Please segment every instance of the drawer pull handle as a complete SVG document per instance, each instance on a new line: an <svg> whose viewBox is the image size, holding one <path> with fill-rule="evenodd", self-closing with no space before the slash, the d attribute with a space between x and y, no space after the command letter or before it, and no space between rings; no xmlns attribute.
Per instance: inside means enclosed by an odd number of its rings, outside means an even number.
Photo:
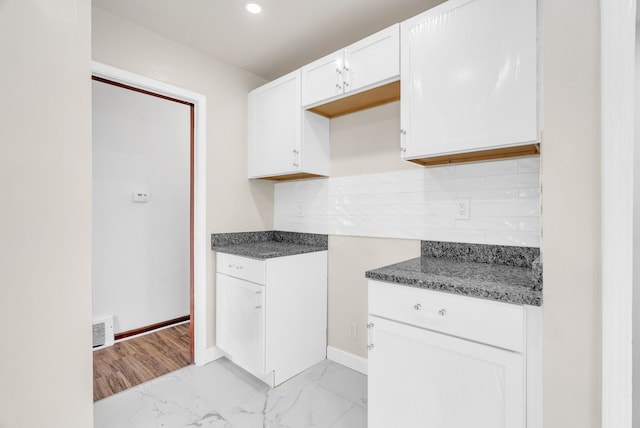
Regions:
<svg viewBox="0 0 640 428"><path fill-rule="evenodd" d="M233 268L236 266L233 264L229 264L228 266L229 268Z"/></svg>
<svg viewBox="0 0 640 428"><path fill-rule="evenodd" d="M371 344L367 346L368 350L372 350L374 348L374 344Z"/></svg>
<svg viewBox="0 0 640 428"><path fill-rule="evenodd" d="M240 266L236 266L236 269L240 270L243 269L243 266L239 265Z"/></svg>
<svg viewBox="0 0 640 428"><path fill-rule="evenodd" d="M440 309L438 312L439 315L442 316L446 316L447 311L445 310L447 309Z"/></svg>
<svg viewBox="0 0 640 428"><path fill-rule="evenodd" d="M374 327L374 323L368 323L367 326L368 329L370 329Z"/></svg>
<svg viewBox="0 0 640 428"><path fill-rule="evenodd" d="M256 305L255 308L258 309L262 308L262 305Z"/></svg>
<svg viewBox="0 0 640 428"><path fill-rule="evenodd" d="M418 303L414 305L414 309L417 310L421 310L422 307L420 303Z"/></svg>

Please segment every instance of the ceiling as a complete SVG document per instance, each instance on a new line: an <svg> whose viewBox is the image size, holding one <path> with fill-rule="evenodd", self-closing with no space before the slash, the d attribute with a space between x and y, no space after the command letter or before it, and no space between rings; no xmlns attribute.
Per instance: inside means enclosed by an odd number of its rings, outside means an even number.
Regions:
<svg viewBox="0 0 640 428"><path fill-rule="evenodd" d="M93 5L169 38L265 78L271 80L314 60L348 45L390 25L408 18L443 2L442 0L260 0L264 11L258 15L249 14L244 8L245 0L92 0Z"/></svg>

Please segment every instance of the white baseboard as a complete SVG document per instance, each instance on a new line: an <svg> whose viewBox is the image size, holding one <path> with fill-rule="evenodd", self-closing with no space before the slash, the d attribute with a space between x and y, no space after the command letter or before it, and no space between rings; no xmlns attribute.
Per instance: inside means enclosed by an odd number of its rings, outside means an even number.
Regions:
<svg viewBox="0 0 640 428"><path fill-rule="evenodd" d="M362 357L331 346L327 346L327 359L335 362L345 366L361 373L367 376L368 370L368 360Z"/></svg>

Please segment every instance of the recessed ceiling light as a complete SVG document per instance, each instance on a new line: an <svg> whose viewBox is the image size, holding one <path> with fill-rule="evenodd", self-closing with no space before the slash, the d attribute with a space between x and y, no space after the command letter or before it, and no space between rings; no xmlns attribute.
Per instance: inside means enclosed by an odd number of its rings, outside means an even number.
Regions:
<svg viewBox="0 0 640 428"><path fill-rule="evenodd" d="M247 11L253 14L257 14L260 13L262 8L261 7L257 2L253 1L248 1L245 6Z"/></svg>

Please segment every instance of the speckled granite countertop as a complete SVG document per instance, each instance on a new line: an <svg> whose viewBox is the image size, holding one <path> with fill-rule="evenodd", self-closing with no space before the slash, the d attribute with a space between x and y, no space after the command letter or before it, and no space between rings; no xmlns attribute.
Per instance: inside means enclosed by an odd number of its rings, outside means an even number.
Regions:
<svg viewBox="0 0 640 428"><path fill-rule="evenodd" d="M242 256L257 259L266 259L321 251L325 251L328 247L328 242L327 235L312 234L292 232L270 231L252 232L231 233L211 234L211 240L212 250L214 251Z"/></svg>
<svg viewBox="0 0 640 428"><path fill-rule="evenodd" d="M449 243L430 241L422 241L421 257L372 270L366 272L365 276L371 279L416 287L515 304L542 306L542 294L541 269L539 259L539 250L535 248L495 246L491 245Z"/></svg>

